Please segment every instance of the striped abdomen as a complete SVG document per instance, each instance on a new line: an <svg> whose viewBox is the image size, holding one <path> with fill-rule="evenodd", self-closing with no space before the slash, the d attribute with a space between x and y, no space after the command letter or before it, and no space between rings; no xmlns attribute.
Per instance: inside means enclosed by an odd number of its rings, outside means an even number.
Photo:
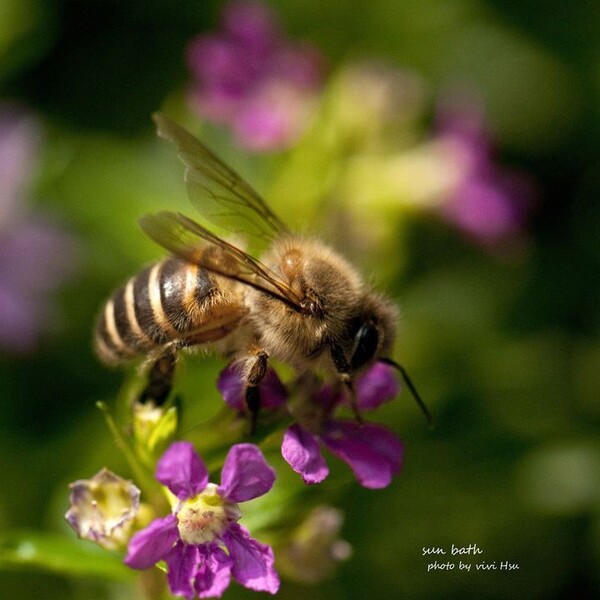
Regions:
<svg viewBox="0 0 600 600"><path fill-rule="evenodd" d="M110 297L98 319L95 340L96 349L101 359L106 363L115 364L127 359L146 354L170 343L177 342L187 345L212 341L222 338L233 329L244 313L244 308L235 287L197 266L175 258L170 258L149 267L132 278Z"/></svg>

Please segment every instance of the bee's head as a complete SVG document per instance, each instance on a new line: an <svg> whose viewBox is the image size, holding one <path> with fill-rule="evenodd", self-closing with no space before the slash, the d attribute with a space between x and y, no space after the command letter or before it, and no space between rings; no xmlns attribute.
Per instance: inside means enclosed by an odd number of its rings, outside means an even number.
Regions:
<svg viewBox="0 0 600 600"><path fill-rule="evenodd" d="M403 366L387 356L393 345L396 330L397 308L387 300L375 295L368 304L369 308L355 324L353 330L353 342L349 365L352 374L375 361L380 361L396 369L400 374L403 380L428 421L430 427L434 427L434 418L423 401ZM349 379L345 381L353 398L355 398L355 392ZM358 419L360 417L354 400Z"/></svg>
<svg viewBox="0 0 600 600"><path fill-rule="evenodd" d="M365 303L366 309L356 321L352 329L352 345L350 353L350 365L353 372L355 372L390 350L395 338L397 313L395 306L386 299L374 295L369 297Z"/></svg>
<svg viewBox="0 0 600 600"><path fill-rule="evenodd" d="M379 329L373 320L370 319L361 324L354 337L352 353L350 363L353 372L370 362L376 356L380 343L380 336Z"/></svg>

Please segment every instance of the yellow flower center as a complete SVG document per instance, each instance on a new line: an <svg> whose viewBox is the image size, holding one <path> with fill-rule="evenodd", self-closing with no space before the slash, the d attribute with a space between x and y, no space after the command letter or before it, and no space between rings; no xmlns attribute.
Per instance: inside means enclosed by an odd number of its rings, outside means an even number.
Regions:
<svg viewBox="0 0 600 600"><path fill-rule="evenodd" d="M223 499L217 492L217 486L213 484L208 484L207 488L195 497L182 502L177 510L178 528L182 542L189 544L201 544L211 542L220 537L231 523L239 520L241 514L236 503Z"/></svg>

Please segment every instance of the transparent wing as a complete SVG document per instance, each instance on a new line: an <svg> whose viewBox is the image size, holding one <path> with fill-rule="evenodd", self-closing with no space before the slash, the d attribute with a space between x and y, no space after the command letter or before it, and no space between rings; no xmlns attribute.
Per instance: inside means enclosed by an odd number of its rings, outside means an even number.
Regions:
<svg viewBox="0 0 600 600"><path fill-rule="evenodd" d="M242 250L220 238L200 224L180 213L161 212L156 214L144 216L140 222L141 227L148 236L176 256L207 269L212 272L256 288L278 299L297 311L301 311L299 296L283 279L263 264Z"/></svg>
<svg viewBox="0 0 600 600"><path fill-rule="evenodd" d="M157 126L158 135L174 143L178 147L180 157L186 166L185 179L189 198L202 216L212 223L233 233L248 235L265 243L272 239L275 235L286 232L287 228L252 187L189 132L163 114L155 113L153 118Z"/></svg>

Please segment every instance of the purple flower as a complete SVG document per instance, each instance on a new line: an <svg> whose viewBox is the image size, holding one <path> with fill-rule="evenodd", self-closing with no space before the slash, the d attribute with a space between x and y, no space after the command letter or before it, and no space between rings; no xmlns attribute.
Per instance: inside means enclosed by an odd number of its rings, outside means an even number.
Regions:
<svg viewBox="0 0 600 600"><path fill-rule="evenodd" d="M52 306L49 297L70 273L74 265L74 243L70 236L51 220L39 215L28 214L23 201L23 196L34 165L40 131L37 122L21 109L11 105L0 106L0 348L14 353L27 352L35 346L44 328L52 321Z"/></svg>
<svg viewBox="0 0 600 600"><path fill-rule="evenodd" d="M298 472L306 483L311 484L320 482L327 477L329 470L321 452L320 445L324 446L333 454L348 464L363 487L374 489L388 487L394 474L400 473L403 456L403 445L393 432L381 425L369 423L359 423L353 420L334 419L327 414L316 429L313 422L307 426L298 423L291 426L284 435L282 447L282 455L294 471ZM357 406L361 411L372 410L397 395L398 386L390 366L381 363L377 363L355 382ZM343 394L335 396L330 388L324 387L313 397L319 404L333 408L346 400Z"/></svg>
<svg viewBox="0 0 600 600"><path fill-rule="evenodd" d="M441 215L449 222L479 243L490 247L498 245L520 233L524 226L532 198L532 186L525 176L517 172L499 167L494 161L494 154L490 137L486 130L482 112L478 107L469 105L458 108L454 105L441 108L439 119L439 138L449 153L457 171L456 183L446 201L440 208Z"/></svg>
<svg viewBox="0 0 600 600"><path fill-rule="evenodd" d="M225 401L230 407L241 412L245 410L245 400L244 395L245 389L245 385L235 365L230 365L221 372L217 381L217 388ZM260 386L261 394L261 407L270 410L274 410L285 404L287 397L287 392L284 386L273 369L269 368Z"/></svg>
<svg viewBox="0 0 600 600"><path fill-rule="evenodd" d="M326 385L319 389L299 407L295 406L292 414L298 421L288 428L284 436L281 450L284 460L309 484L319 483L329 475L329 469L321 451L322 446L349 465L361 485L368 488L383 488L390 484L393 475L399 473L402 464L403 448L401 441L388 429L381 425L334 418L333 413L339 406L347 403L346 395ZM377 363L356 380L355 385L358 409L362 411L369 411L394 398L398 392L398 384L390 367L383 363ZM235 369L229 367L221 373L218 384L219 389L229 405L238 410L243 410L243 383ZM260 386L262 407L280 407L286 397L285 388L274 371L270 371L268 376Z"/></svg>
<svg viewBox="0 0 600 600"><path fill-rule="evenodd" d="M315 49L305 44L295 44L285 39L273 14L265 4L252 0L232 2L226 6L222 15L222 29L217 33L198 36L190 44L187 54L187 63L194 77L189 96L193 108L206 119L229 126L240 144L245 148L256 151L278 150L292 145L308 124L321 78L321 57Z"/></svg>
<svg viewBox="0 0 600 600"><path fill-rule="evenodd" d="M236 522L242 517L237 503L257 498L270 490L275 478L274 472L267 464L257 446L250 444L237 444L230 449L223 466L221 486L209 482L206 467L189 441L173 443L157 463L156 477L178 500L171 515L154 521L147 527L134 535L130 541L125 563L135 569L146 569L163 559L168 568L168 583L172 594L192 599L196 594L200 597L220 597L229 584L231 577L249 589L275 594L279 587L279 579L274 567L274 556L271 548L251 538L247 530Z"/></svg>

